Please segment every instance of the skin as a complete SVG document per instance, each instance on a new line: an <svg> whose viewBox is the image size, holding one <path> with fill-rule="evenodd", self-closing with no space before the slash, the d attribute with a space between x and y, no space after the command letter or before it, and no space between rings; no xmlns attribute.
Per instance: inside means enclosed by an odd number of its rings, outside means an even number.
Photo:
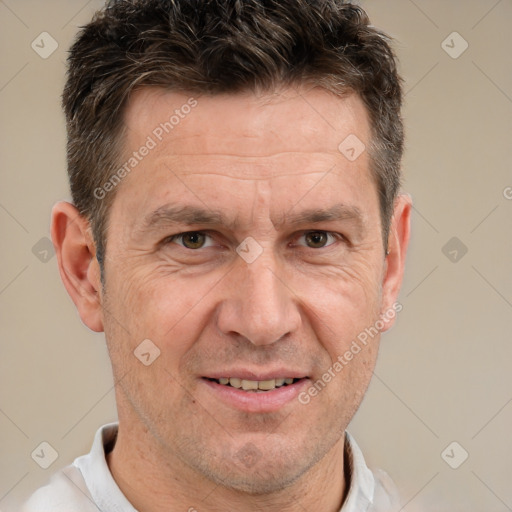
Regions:
<svg viewBox="0 0 512 512"><path fill-rule="evenodd" d="M356 94L340 98L320 89L302 90L287 88L274 93L196 96L197 105L118 185L111 212L105 264L105 289L101 288L99 269L89 223L68 202L57 203L52 212L52 232L62 279L85 324L94 331L105 331L114 373L120 426L118 440L107 461L119 487L138 510L149 512L196 509L201 511L338 511L347 492L343 462L344 431L359 406L368 385L376 360L380 336L376 336L307 406L294 399L272 412L242 410L220 399L203 378L214 372L292 370L306 377L302 391L318 380L366 327L371 327L398 298L409 236L410 202L407 196L397 198L388 241L389 255L385 254L376 185L369 172L369 157L366 150L352 163L337 148L350 133L369 144L368 112ZM191 96L147 87L133 94L125 113L127 158L145 142L150 133ZM223 215L213 223L163 222L151 229L144 227L144 219L163 204L184 209L194 207ZM150 366L143 365L132 352L147 338L162 351ZM250 264L238 255L235 248L250 235L264 251ZM305 212L335 210L328 220L302 219ZM209 236L181 238L174 235L197 230Z"/></svg>

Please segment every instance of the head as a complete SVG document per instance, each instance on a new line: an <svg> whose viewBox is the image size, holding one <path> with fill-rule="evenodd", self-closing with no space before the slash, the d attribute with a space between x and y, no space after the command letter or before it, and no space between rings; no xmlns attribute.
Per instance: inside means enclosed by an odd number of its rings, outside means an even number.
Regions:
<svg viewBox="0 0 512 512"><path fill-rule="evenodd" d="M379 322L379 332L389 328L401 280L408 237L409 205L398 193L403 140L400 81L388 38L371 26L361 8L333 0L256 1L127 0L111 2L80 32L71 50L63 100L68 130L68 171L74 204L55 207L52 232L64 281L84 321L91 329L105 332L115 375L120 380L117 397L121 425L138 425L160 458L234 489L265 492L299 479L335 447L363 398L375 363L380 333L373 337L337 371L334 367L362 332ZM221 382L227 378L251 380L297 379L286 391L268 391L268 398L241 397ZM327 380L314 394L307 391L315 382ZM141 363L137 350L150 355ZM250 472L243 454L250 453Z"/></svg>
<svg viewBox="0 0 512 512"><path fill-rule="evenodd" d="M273 91L276 87L291 86L320 87L342 97L355 92L365 104L371 127L371 136L368 146L372 174L378 191L385 244L394 203L400 184L400 164L403 147L403 128L400 115L401 89L394 56L386 36L369 25L369 19L359 7L336 0L279 2L161 1L111 1L82 31L70 51L68 77L63 96L68 135L68 173L73 200L82 215L89 219L97 248L102 277L110 209L117 192L117 187L107 191L104 187L121 168L126 128L123 118L129 99L136 90L149 86L196 95L232 94L245 91Z"/></svg>

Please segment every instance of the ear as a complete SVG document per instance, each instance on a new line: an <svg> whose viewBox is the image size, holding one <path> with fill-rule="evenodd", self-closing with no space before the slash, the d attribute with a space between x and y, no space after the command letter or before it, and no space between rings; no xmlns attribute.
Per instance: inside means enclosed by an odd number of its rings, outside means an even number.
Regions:
<svg viewBox="0 0 512 512"><path fill-rule="evenodd" d="M103 331L103 319L101 303L101 285L99 264L96 258L96 250L89 221L80 214L76 207L67 202L59 202L52 208L51 235L56 252L61 279L67 291L74 303L84 324L94 331L99 332Z"/></svg>
<svg viewBox="0 0 512 512"><path fill-rule="evenodd" d="M388 240L388 252L385 263L384 269L382 305L381 316L385 321L385 326L382 331L388 330L394 323L396 317L396 313L403 309L401 305L396 303L402 282L404 272L406 255L410 236L410 218L412 206L412 201L410 195L399 195L395 202L394 211L391 222Z"/></svg>

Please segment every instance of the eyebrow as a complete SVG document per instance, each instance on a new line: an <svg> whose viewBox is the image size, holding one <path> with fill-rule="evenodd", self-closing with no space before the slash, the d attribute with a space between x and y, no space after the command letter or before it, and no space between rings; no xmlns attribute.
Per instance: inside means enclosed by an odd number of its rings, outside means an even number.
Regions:
<svg viewBox="0 0 512 512"><path fill-rule="evenodd" d="M189 205L167 205L160 207L145 216L137 231L143 232L158 230L174 224L189 225L222 225L234 230L241 225L238 218L230 220L221 212ZM308 209L295 213L284 213L279 221L272 220L274 226L309 224L338 221L353 221L360 230L364 227L364 216L358 207L341 204L336 204L329 208L316 208Z"/></svg>
<svg viewBox="0 0 512 512"><path fill-rule="evenodd" d="M237 222L229 222L223 213L216 211L201 208L188 205L181 206L177 205L163 205L152 212L145 217L140 226L140 231L144 232L148 230L154 230L174 224L193 225L197 224L206 225L220 225L237 226Z"/></svg>
<svg viewBox="0 0 512 512"><path fill-rule="evenodd" d="M347 220L354 221L362 228L364 224L364 218L362 213L358 207L341 204L336 204L329 208L316 208L304 210L293 214L286 214L284 223L293 224L291 225L310 223L316 223Z"/></svg>

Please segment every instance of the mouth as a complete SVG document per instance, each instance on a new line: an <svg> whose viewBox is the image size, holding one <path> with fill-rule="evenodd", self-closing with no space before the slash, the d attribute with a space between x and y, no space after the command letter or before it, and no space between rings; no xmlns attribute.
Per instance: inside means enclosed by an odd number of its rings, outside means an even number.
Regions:
<svg viewBox="0 0 512 512"><path fill-rule="evenodd" d="M303 379L298 378L285 377L263 380L248 380L235 377L222 377L218 379L206 378L206 380L225 386L249 392L259 393L263 393L291 385Z"/></svg>
<svg viewBox="0 0 512 512"><path fill-rule="evenodd" d="M309 385L310 381L308 377L297 376L275 377L273 376L286 374L279 371L269 375L256 375L249 372L239 372L243 375L231 377L219 375L202 377L201 381L206 385L203 389L210 396L231 408L248 413L269 413L281 411L286 406L291 407L293 403L298 403L296 399L299 393Z"/></svg>

